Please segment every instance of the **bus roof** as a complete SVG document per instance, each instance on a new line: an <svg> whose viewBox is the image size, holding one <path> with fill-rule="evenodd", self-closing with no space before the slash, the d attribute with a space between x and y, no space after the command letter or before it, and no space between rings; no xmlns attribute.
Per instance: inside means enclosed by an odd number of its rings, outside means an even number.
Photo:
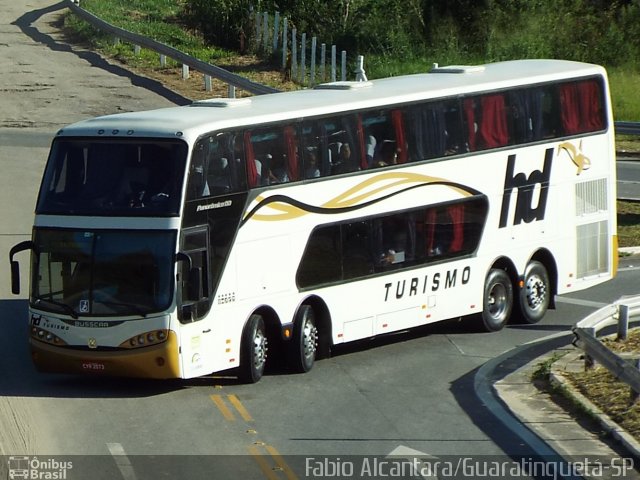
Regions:
<svg viewBox="0 0 640 480"><path fill-rule="evenodd" d="M277 93L238 99L214 99L195 102L191 105L109 115L94 118L76 123L62 129L57 136L154 137L194 139L207 132L246 125L279 121L387 105L499 89L521 85L530 85L568 78L599 74L605 75L604 69L597 65L561 60L515 60L476 66L463 66L433 67L429 73L417 74L379 79L366 82L338 82L323 84L311 89Z"/></svg>

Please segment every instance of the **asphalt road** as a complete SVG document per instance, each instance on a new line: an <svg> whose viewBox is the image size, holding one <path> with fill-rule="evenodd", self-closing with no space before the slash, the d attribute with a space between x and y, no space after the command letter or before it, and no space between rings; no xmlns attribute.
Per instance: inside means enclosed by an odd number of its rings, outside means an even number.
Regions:
<svg viewBox="0 0 640 480"><path fill-rule="evenodd" d="M26 455L71 462L66 479L89 478L109 479L204 478L286 479L319 477L320 469L359 467L371 455L409 457L418 453L442 460L461 455L505 461L509 456L528 455L531 449L492 415L473 387L477 370L489 360L526 343L569 330L584 315L622 295L636 293L640 272L632 260L625 261L617 279L602 286L562 299L540 324L529 326L512 326L496 334L474 332L464 323L452 322L339 348L330 359L319 361L310 373L297 376L274 370L255 385L240 385L232 378L218 377L184 381L164 382L43 375L33 371L27 349L26 300L9 294L7 248L29 236L37 190L51 137L59 127L82 118L126 110L159 107L183 101L161 87L108 64L90 52L68 48L56 31L60 5L41 0L15 0L0 12L0 90L2 110L0 117L0 316L3 333L0 337L0 455ZM503 368L510 369L529 358L512 358ZM322 455L332 456L334 464L322 463ZM538 349L556 346L558 339ZM0 458L0 478L6 464Z"/></svg>

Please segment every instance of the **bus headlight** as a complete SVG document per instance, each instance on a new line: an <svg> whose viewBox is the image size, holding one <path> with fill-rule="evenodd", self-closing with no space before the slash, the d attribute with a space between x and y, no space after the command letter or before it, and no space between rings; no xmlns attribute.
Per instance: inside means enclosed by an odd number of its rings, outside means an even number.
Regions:
<svg viewBox="0 0 640 480"><path fill-rule="evenodd" d="M130 338L119 345L119 348L131 349L145 347L162 343L168 338L168 330L156 330L140 334L139 334Z"/></svg>
<svg viewBox="0 0 640 480"><path fill-rule="evenodd" d="M66 342L61 339L52 333L36 326L31 326L31 338L35 339L42 342L47 343L52 345L61 346L67 345Z"/></svg>

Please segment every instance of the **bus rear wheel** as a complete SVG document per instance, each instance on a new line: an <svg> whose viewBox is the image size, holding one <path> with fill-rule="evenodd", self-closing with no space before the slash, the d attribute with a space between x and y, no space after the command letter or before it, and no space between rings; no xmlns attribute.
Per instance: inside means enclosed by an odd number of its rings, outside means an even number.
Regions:
<svg viewBox="0 0 640 480"><path fill-rule="evenodd" d="M318 331L316 321L315 313L312 307L308 305L302 305L296 315L293 332L293 337L289 346L289 362L292 369L299 373L306 373L312 368L316 358L318 343Z"/></svg>
<svg viewBox="0 0 640 480"><path fill-rule="evenodd" d="M513 307L513 287L510 279L504 270L497 269L491 269L488 274L485 281L482 317L483 324L486 331L492 332L501 330L507 323L510 317Z"/></svg>
<svg viewBox="0 0 640 480"><path fill-rule="evenodd" d="M547 271L543 264L537 261L532 261L526 266L523 285L519 290L519 317L525 322L531 324L539 322L545 315L549 307L551 290Z"/></svg>
<svg viewBox="0 0 640 480"><path fill-rule="evenodd" d="M264 321L261 315L253 314L249 319L242 337L240 371L239 378L246 383L256 383L262 378L265 368L267 356L268 344Z"/></svg>

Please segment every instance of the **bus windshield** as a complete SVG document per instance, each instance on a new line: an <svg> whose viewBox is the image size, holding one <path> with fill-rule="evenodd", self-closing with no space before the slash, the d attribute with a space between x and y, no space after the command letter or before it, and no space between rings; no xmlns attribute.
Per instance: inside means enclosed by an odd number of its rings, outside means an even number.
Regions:
<svg viewBox="0 0 640 480"><path fill-rule="evenodd" d="M50 229L35 229L34 238L32 304L40 309L63 313L73 317L99 315L143 315L164 310L170 305L173 289L172 284L176 235L175 231L101 231Z"/></svg>
<svg viewBox="0 0 640 480"><path fill-rule="evenodd" d="M133 216L153 215L158 216L177 216L179 212L182 183L187 154L187 145L181 141L154 140L150 139L124 140L112 139L106 140L92 138L88 139L55 139L43 178L43 182L36 210L38 214Z"/></svg>

